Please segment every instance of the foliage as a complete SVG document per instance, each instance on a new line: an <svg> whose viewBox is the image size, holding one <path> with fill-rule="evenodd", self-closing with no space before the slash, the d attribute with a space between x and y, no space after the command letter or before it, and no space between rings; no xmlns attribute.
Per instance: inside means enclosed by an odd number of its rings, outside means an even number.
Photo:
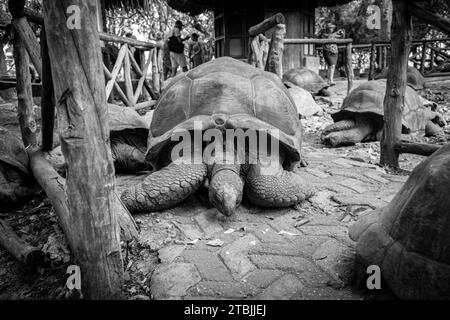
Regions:
<svg viewBox="0 0 450 320"><path fill-rule="evenodd" d="M382 0L357 0L344 5L329 7L321 7L316 10L316 30L322 30L328 22L333 22L337 27L346 30L346 37L353 38L355 43L369 43L373 40L382 40L381 32L374 30L367 29L366 22L368 17L367 8L370 4L377 4L383 11L383 6L387 2ZM413 23L414 30L413 35L414 39L445 37L442 33L414 18ZM450 19L450 0L431 0L426 5L427 9L444 17ZM382 22L382 28L386 26Z"/></svg>
<svg viewBox="0 0 450 320"><path fill-rule="evenodd" d="M135 30L148 39L156 39L158 32L167 35L173 27L176 20L181 20L186 27L184 32L190 34L194 32L200 33L193 26L198 23L207 33L203 35L207 39L213 35L213 12L206 12L195 17L179 12L173 9L168 5L166 0L149 0L149 5L147 10L142 8L118 8L107 11L107 31L111 33L122 36L129 30Z"/></svg>

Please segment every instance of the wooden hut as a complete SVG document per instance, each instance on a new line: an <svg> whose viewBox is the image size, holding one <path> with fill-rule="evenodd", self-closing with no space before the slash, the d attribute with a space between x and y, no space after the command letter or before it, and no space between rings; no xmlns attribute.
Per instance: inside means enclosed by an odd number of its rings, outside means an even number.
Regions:
<svg viewBox="0 0 450 320"><path fill-rule="evenodd" d="M315 8L319 6L327 6L351 2L347 0L334 1L330 0L313 1L309 0L303 1L281 0L266 0L258 2L258 7L252 2L234 0L168 0L169 5L175 9L195 16L206 10L214 10L215 20L215 57L228 56L239 59L246 60L249 54L249 40L248 31L250 27L279 12L284 15L286 22L286 39L315 38ZM305 57L315 56L314 44L292 44L285 47L283 58L283 69L285 70L303 65Z"/></svg>

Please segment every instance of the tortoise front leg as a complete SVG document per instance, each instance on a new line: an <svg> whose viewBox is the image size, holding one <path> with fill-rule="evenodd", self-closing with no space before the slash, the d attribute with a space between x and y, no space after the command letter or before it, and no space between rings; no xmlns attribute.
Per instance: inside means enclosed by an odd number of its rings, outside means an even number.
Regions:
<svg viewBox="0 0 450 320"><path fill-rule="evenodd" d="M323 131L321 135L322 137L322 139L327 135L332 132L342 131L351 129L355 127L355 121L351 119L345 119L332 124L326 127Z"/></svg>
<svg viewBox="0 0 450 320"><path fill-rule="evenodd" d="M121 196L122 201L131 213L147 211L157 211L166 209L174 206L187 198L200 188L207 174L207 166L204 164L195 165L189 164L176 164L172 163L159 171L153 173L146 177L143 182L124 191Z"/></svg>
<svg viewBox="0 0 450 320"><path fill-rule="evenodd" d="M366 137L374 131L374 127L371 121L367 119L363 118L357 118L356 123L354 128L347 130L335 132L330 133L324 136L322 140L324 144L327 144L335 147L343 145L352 145L359 142L363 141Z"/></svg>
<svg viewBox="0 0 450 320"><path fill-rule="evenodd" d="M293 172L284 170L280 163L273 163L269 166L255 165L251 165L247 174L245 190L249 201L255 205L265 207L289 207L301 202L311 197L314 193L313 187L299 175Z"/></svg>

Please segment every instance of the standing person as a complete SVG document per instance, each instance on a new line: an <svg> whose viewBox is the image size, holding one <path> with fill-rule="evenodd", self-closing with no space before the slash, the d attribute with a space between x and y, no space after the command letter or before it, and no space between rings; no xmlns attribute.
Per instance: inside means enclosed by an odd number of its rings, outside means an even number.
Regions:
<svg viewBox="0 0 450 320"><path fill-rule="evenodd" d="M338 47L336 43L323 44L323 55L326 62L328 66L328 84L331 86L335 85L333 79L338 58ZM332 39L342 38L344 34L343 30L336 31L336 27L333 23L328 23L326 27L325 32L322 31L321 38Z"/></svg>
<svg viewBox="0 0 450 320"><path fill-rule="evenodd" d="M166 80L170 78L171 76L172 70L172 66L171 62L170 53L168 42L168 38L166 36L164 40L163 51L163 79Z"/></svg>
<svg viewBox="0 0 450 320"><path fill-rule="evenodd" d="M183 23L179 20L175 22L175 26L173 30L172 35L169 39L168 44L170 54L172 73L172 77L175 77L177 72L178 66L180 66L183 72L188 71L187 61L184 52L184 41L188 40L190 37L181 38L181 32L183 28Z"/></svg>
<svg viewBox="0 0 450 320"><path fill-rule="evenodd" d="M193 69L194 68L202 64L203 62L203 49L201 45L198 40L199 38L198 34L194 33L193 33L191 37L192 37L192 41L189 46L189 58L192 64Z"/></svg>

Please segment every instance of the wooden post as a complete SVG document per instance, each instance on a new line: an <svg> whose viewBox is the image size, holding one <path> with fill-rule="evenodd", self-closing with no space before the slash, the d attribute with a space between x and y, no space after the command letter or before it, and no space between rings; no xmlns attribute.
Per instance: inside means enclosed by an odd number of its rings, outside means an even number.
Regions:
<svg viewBox="0 0 450 320"><path fill-rule="evenodd" d="M30 57L34 67L35 67L40 77L42 77L42 62L40 52L40 46L35 35L27 21L25 17L15 18L13 21L13 25L15 30L19 36L27 51Z"/></svg>
<svg viewBox="0 0 450 320"><path fill-rule="evenodd" d="M129 50L127 48L123 63L124 78L125 90L126 95L131 107L134 107L134 94L132 81L131 72L131 67Z"/></svg>
<svg viewBox="0 0 450 320"><path fill-rule="evenodd" d="M284 38L286 33L286 26L283 24L278 24L275 28L270 45L269 52L267 59L267 64L266 62L265 70L277 74L281 78L283 74L283 68L282 64L283 60L284 42Z"/></svg>
<svg viewBox="0 0 450 320"><path fill-rule="evenodd" d="M158 58L158 49L155 48L153 51L152 60L152 77L153 87L157 95L161 94L160 93L160 81L159 77ZM146 75L144 74L143 76L145 77Z"/></svg>
<svg viewBox="0 0 450 320"><path fill-rule="evenodd" d="M430 55L430 74L433 70L435 57L435 54L434 50L431 50Z"/></svg>
<svg viewBox="0 0 450 320"><path fill-rule="evenodd" d="M42 149L45 151L49 151L53 149L53 134L54 130L55 108L53 82L51 72L50 58L48 52L48 48L46 38L45 27L42 27L41 31L40 42L41 47L42 69L41 81L42 81L41 101L42 137Z"/></svg>
<svg viewBox="0 0 450 320"><path fill-rule="evenodd" d="M105 90L105 80L103 76L101 52L96 20L96 2L85 0L43 0L45 26L47 36L55 94L58 101L57 108L62 150L67 163L67 186L66 191L70 214L64 223L66 236L75 258L75 262L81 267L82 291L88 299L120 299L123 281L123 269L116 212L118 204L115 193L114 168L110 149ZM72 5L76 5L81 9L82 25L81 29L69 29L66 25L66 9Z"/></svg>
<svg viewBox="0 0 450 320"><path fill-rule="evenodd" d="M376 51L376 45L374 41L373 40L371 45L370 60L370 67L369 71L368 80L373 80L374 78L375 67Z"/></svg>
<svg viewBox="0 0 450 320"><path fill-rule="evenodd" d="M24 45L17 33L14 33L14 38L13 42L14 46L14 58L16 69L16 76L17 88L16 86L18 101L18 117L21 129L23 143L26 149L37 145L36 132L37 128L34 116L32 93L31 76L29 68L29 57Z"/></svg>
<svg viewBox="0 0 450 320"><path fill-rule="evenodd" d="M422 55L421 60L420 71L423 75L425 70L426 57L426 53L427 45L425 41L422 46Z"/></svg>
<svg viewBox="0 0 450 320"><path fill-rule="evenodd" d="M346 46L346 69L348 84L347 90L347 94L349 94L352 88L353 84L353 77L354 79L352 60L352 43L348 43Z"/></svg>
<svg viewBox="0 0 450 320"><path fill-rule="evenodd" d="M279 13L276 14L266 19L260 23L256 25L249 28L248 32L251 37L255 37L259 35L257 34L262 34L268 30L281 24L285 24L285 18L283 14Z"/></svg>
<svg viewBox="0 0 450 320"><path fill-rule="evenodd" d="M391 63L388 72L386 91L384 102L384 123L383 134L381 142L381 154L380 161L382 165L386 165L392 167L398 167L398 152L396 148L401 139L402 117L402 109L404 102L406 87L408 58L410 51L412 27L411 18L408 12L408 4L406 0L393 0L393 12L391 37Z"/></svg>

